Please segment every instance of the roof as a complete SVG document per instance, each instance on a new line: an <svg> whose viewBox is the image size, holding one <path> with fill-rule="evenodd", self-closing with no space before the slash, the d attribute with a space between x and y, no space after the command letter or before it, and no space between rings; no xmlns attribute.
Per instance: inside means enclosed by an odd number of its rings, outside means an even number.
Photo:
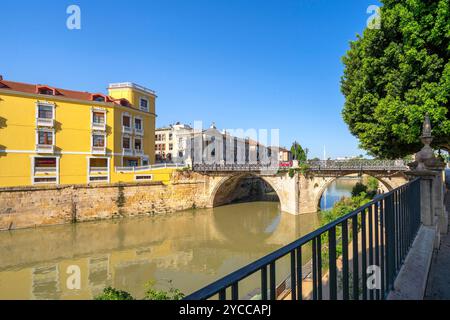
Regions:
<svg viewBox="0 0 450 320"><path fill-rule="evenodd" d="M38 94L40 89L44 89L49 90L53 92L52 96L69 98L72 99L88 101L95 101L95 98L100 96L105 98L105 102L113 103L124 106L130 106L130 102L125 99L116 99L110 96L100 93L95 93L79 91L65 89L52 87L47 85L37 84L31 84L19 82L0 80L0 90L8 90L26 93L31 94Z"/></svg>

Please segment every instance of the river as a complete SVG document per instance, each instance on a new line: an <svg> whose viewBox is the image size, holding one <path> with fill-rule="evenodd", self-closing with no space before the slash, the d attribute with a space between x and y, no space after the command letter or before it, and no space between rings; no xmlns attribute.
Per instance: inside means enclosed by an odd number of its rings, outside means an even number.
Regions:
<svg viewBox="0 0 450 320"><path fill-rule="evenodd" d="M135 218L26 229L0 233L0 299L92 299L106 287L111 286L125 290L140 299L143 295L145 282L156 281L156 288L165 289L172 286L188 294L285 245L314 230L318 225L318 213L295 216L281 212L279 202L253 202L235 204L211 209L199 209L180 212L166 216ZM348 196L357 179L343 179L331 184L321 202L322 208L328 208L342 196ZM240 293L243 298L255 287L259 274L240 284ZM277 264L277 281L285 279L288 273L288 261ZM303 257L308 260L308 253Z"/></svg>

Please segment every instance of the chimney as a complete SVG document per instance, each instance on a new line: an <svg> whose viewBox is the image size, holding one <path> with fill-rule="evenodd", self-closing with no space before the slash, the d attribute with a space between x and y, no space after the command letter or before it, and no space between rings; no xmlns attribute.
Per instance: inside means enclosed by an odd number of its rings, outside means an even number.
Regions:
<svg viewBox="0 0 450 320"><path fill-rule="evenodd" d="M3 77L4 76L0 75L0 81L4 80L3 79Z"/></svg>

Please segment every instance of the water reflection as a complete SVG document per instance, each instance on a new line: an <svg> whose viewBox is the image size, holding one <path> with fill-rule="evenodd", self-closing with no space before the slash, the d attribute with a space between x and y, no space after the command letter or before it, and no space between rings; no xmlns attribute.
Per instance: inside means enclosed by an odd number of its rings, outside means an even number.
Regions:
<svg viewBox="0 0 450 320"><path fill-rule="evenodd" d="M212 209L192 210L163 217L152 217L67 225L0 233L0 299L90 299L101 292L103 288L110 285L131 292L134 296L141 297L144 291L143 285L150 280L158 280L160 285L165 285L164 280L172 280L174 286L184 292L189 293L289 243L317 227L317 214L294 216L280 212L279 204L272 202L254 202L238 204ZM70 289L71 273L66 272L74 265L81 269L80 289ZM247 289L244 285L243 290L251 290L253 285L249 284Z"/></svg>
<svg viewBox="0 0 450 320"><path fill-rule="evenodd" d="M164 287L171 279L174 286L186 293L190 293L314 230L318 224L318 214L295 216L280 212L279 204L274 202L253 202L236 204L217 208L185 211L168 216L151 217L58 226L0 233L0 299L90 299L98 294L107 286L113 286L130 292L137 297L142 297L145 283L151 280L157 280L160 287ZM349 196L353 187L359 179L339 179L332 183L321 199L322 208L329 208L343 196ZM71 266L78 266L81 272L80 289L70 289L71 273L67 273ZM258 276L239 286L243 297L258 285ZM289 261L277 263L277 279L284 280L289 271ZM305 263L309 258L307 245L304 254Z"/></svg>
<svg viewBox="0 0 450 320"><path fill-rule="evenodd" d="M328 210L333 208L334 204L344 197L351 197L351 193L353 188L358 182L367 183L368 176L365 175L361 176L354 175L356 176L350 176L339 178L332 182L324 192L321 198L320 202L320 206L321 210Z"/></svg>

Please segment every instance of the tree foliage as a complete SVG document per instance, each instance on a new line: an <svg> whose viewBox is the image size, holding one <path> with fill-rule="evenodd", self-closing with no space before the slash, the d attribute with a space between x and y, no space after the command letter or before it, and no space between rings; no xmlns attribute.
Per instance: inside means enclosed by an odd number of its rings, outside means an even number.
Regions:
<svg viewBox="0 0 450 320"><path fill-rule="evenodd" d="M350 49L343 58L345 68L341 83L341 89L346 99L343 111L343 117L353 135L359 138L361 147L374 156L386 158L396 158L417 152L422 146L419 139L425 114L429 114L433 127L434 147L450 150L450 0L381 0L384 4L381 10L381 29L366 29L362 36L358 35L357 40L350 43Z"/></svg>
<svg viewBox="0 0 450 320"><path fill-rule="evenodd" d="M292 146L291 148L291 152L294 160L298 160L300 163L308 161L307 160L307 151L310 151L307 148L305 152L305 149L297 142L295 141Z"/></svg>
<svg viewBox="0 0 450 320"><path fill-rule="evenodd" d="M146 290L144 300L180 300L184 298L184 294L178 289L174 288L172 285L172 281L169 281L170 287L168 291L162 290L158 290L154 288L155 282L153 281L149 281L146 285Z"/></svg>
<svg viewBox="0 0 450 320"><path fill-rule="evenodd" d="M130 293L117 289L110 287L108 287L103 290L102 294L99 295L94 298L96 300L135 300Z"/></svg>

